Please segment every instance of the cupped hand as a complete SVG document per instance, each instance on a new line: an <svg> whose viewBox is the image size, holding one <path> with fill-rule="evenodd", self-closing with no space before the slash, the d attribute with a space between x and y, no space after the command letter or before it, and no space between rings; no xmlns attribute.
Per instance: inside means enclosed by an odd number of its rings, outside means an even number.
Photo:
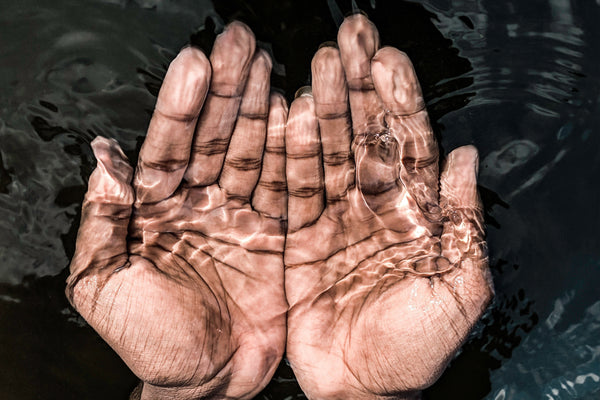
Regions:
<svg viewBox="0 0 600 400"><path fill-rule="evenodd" d="M91 326L111 345L143 383L142 398L154 399L221 398L250 398L268 383L282 356L285 347L287 306L283 286L283 253L286 209L284 130L287 113L285 101L281 96L269 94L269 78L272 64L265 52L255 49L255 40L251 31L242 23L233 23L217 38L209 61L198 49L185 48L170 66L161 89L135 173L115 141L99 138L91 144L99 164L91 176L82 211L82 219L67 289L68 298Z"/></svg>
<svg viewBox="0 0 600 400"><path fill-rule="evenodd" d="M478 157L474 147L460 147L449 154L439 175L438 147L430 125L421 91L412 64L405 54L393 48L380 48L377 30L365 16L359 14L346 18L338 33L338 47L321 47L312 61L312 93L305 91L291 105L285 138L286 142L289 222L285 251L285 288L290 309L288 315L287 356L301 387L310 399L412 398L437 379L487 305L493 290L488 269L481 208L476 187Z"/></svg>

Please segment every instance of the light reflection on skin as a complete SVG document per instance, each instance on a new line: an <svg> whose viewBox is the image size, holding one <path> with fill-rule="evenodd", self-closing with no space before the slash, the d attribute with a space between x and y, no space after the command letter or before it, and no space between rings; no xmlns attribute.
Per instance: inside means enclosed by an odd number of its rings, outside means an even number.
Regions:
<svg viewBox="0 0 600 400"><path fill-rule="evenodd" d="M209 61L199 50L187 48L173 61L165 78L135 173L114 141L98 138L92 145L99 165L90 178L67 294L77 309L144 382L140 398L251 398L268 383L287 346L287 358L308 398L413 398L437 379L485 308L493 292L487 264L481 207L476 189L477 151L471 146L452 151L439 174L438 150L415 73L408 56L390 47L380 48L378 31L363 14L348 16L340 28L337 47L322 47L313 58L313 87L299 96L288 109L282 96L268 93L272 63L264 51L256 50L253 33L242 23L231 23L216 41Z"/></svg>

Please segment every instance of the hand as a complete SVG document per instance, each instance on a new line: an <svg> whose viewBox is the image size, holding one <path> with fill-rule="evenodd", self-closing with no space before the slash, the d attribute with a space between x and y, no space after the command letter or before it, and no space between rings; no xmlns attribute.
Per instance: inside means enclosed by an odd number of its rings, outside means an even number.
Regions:
<svg viewBox="0 0 600 400"><path fill-rule="evenodd" d="M284 133L287 110L284 99L276 94L269 97L269 77L272 63L264 51L255 51L255 37L244 24L232 23L216 40L209 62L201 51L185 48L171 64L160 92L131 186L133 172L115 141L98 138L91 144L99 164L91 176L83 207L81 224L67 289L71 302L96 331L109 343L143 382L142 398L154 399L221 398L251 398L268 383L283 354L286 334L285 317L287 306L283 289L283 252L286 211Z"/></svg>
<svg viewBox="0 0 600 400"><path fill-rule="evenodd" d="M288 317L287 356L302 388L310 399L412 398L435 381L462 343L490 300L493 290L487 264L481 207L476 187L478 157L474 147L462 147L449 154L439 179L438 149L413 67L406 55L393 48L379 48L378 32L364 15L354 15L346 19L340 28L337 47L322 47L312 61L312 94L301 95L291 104L286 137L289 224L285 252L285 285L289 308Z"/></svg>

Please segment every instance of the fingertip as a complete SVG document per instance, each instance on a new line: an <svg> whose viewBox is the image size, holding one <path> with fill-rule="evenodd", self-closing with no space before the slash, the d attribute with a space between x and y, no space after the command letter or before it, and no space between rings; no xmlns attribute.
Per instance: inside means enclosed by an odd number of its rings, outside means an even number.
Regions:
<svg viewBox="0 0 600 400"><path fill-rule="evenodd" d="M348 83L350 87L360 84L360 80L367 79L370 81L370 61L379 48L380 43L378 30L375 26L368 18L361 14L355 14L346 18L340 27L338 34L338 42Z"/></svg>
<svg viewBox="0 0 600 400"><path fill-rule="evenodd" d="M219 43L222 44L225 49L231 48L233 50L242 51L242 54L247 54L246 58L251 59L251 55L255 52L256 42L255 35L248 25L240 21L233 21L224 27L226 28L219 34L215 40L215 44Z"/></svg>
<svg viewBox="0 0 600 400"><path fill-rule="evenodd" d="M270 94L270 101L271 107L274 107L278 109L283 109L286 113L287 116L288 106L287 101L282 93L275 91L272 90Z"/></svg>
<svg viewBox="0 0 600 400"><path fill-rule="evenodd" d="M377 33L376 37L372 36L368 38L373 39L377 38L377 44L379 39L379 38L377 29L373 23L366 14L361 12L357 12L350 15L346 16L344 20L340 26L338 33L338 44L340 41L340 37L349 37L359 35L366 32L371 33Z"/></svg>
<svg viewBox="0 0 600 400"><path fill-rule="evenodd" d="M254 55L250 68L248 78L240 107L240 114L255 118L259 117L265 119L268 112L269 108L270 75L272 67L272 63L268 54L263 50L258 50Z"/></svg>
<svg viewBox="0 0 600 400"><path fill-rule="evenodd" d="M210 59L213 69L213 80L211 89L224 96L235 96L240 95L244 87L243 83L246 77L255 52L256 45L256 41L253 33L247 25L239 21L235 21L226 26L225 30L216 37Z"/></svg>
<svg viewBox="0 0 600 400"><path fill-rule="evenodd" d="M285 154L285 131L288 115L288 108L286 98L281 94L273 91L270 96L270 106L267 127L267 139L266 143L267 149L276 153Z"/></svg>
<svg viewBox="0 0 600 400"><path fill-rule="evenodd" d="M310 86L306 86L297 90L297 95L291 105L290 109L290 113L298 114L302 114L314 112L314 101L311 90Z"/></svg>
<svg viewBox="0 0 600 400"><path fill-rule="evenodd" d="M412 67L412 63L410 59L406 53L394 47L390 46L384 46L377 51L373 58L372 62L384 62L388 58L394 58L400 60L400 62L404 63Z"/></svg>
<svg viewBox="0 0 600 400"><path fill-rule="evenodd" d="M182 48L176 57L171 64L176 63L180 64L186 69L197 69L203 71L208 71L211 69L210 62L208 58L202 50L192 46L187 46Z"/></svg>
<svg viewBox="0 0 600 400"><path fill-rule="evenodd" d="M313 97L312 87L310 86L303 86L296 91L294 97L296 99L302 97Z"/></svg>
<svg viewBox="0 0 600 400"><path fill-rule="evenodd" d="M311 94L307 93L303 93L293 101L290 107L288 121L288 129L286 129L286 135L293 133L295 142L297 138L298 144L310 144L305 142L309 139L314 139L315 135L310 133L317 131L318 125L315 113L315 107L314 100Z"/></svg>
<svg viewBox="0 0 600 400"><path fill-rule="evenodd" d="M412 63L407 54L393 47L384 47L375 54L372 60L371 66L371 70L376 91L383 102L387 110L395 114L404 115L411 115L426 108L422 93L421 88Z"/></svg>
<svg viewBox="0 0 600 400"><path fill-rule="evenodd" d="M229 32L234 34L238 37L248 37L253 41L255 40L253 31L251 29L247 24L238 20L234 20L226 25L222 33Z"/></svg>
<svg viewBox="0 0 600 400"><path fill-rule="evenodd" d="M323 47L318 50L313 58L311 65L313 89L315 100L319 105L325 108L323 111L328 114L330 108L346 110L347 106L348 92L344 70L342 64L339 49L331 47Z"/></svg>
<svg viewBox="0 0 600 400"><path fill-rule="evenodd" d="M448 157L449 168L455 169L468 170L472 170L477 177L479 166L479 157L477 148L473 145L466 145L461 147L457 148L450 153Z"/></svg>
<svg viewBox="0 0 600 400"><path fill-rule="evenodd" d="M97 160L97 166L90 176L88 184L88 191L86 195L86 201L100 203L125 204L132 204L134 199L133 190L130 185L133 175L133 169L129 164L127 158L121 149L116 140L98 136L91 143L92 150Z"/></svg>
<svg viewBox="0 0 600 400"><path fill-rule="evenodd" d="M91 143L92 150L97 161L105 166L121 181L125 183L130 183L133 175L133 169L129 163L128 159L115 139L109 139L98 135Z"/></svg>
<svg viewBox="0 0 600 400"><path fill-rule="evenodd" d="M284 96L277 92L271 92L269 101L270 103L268 123L269 130L276 130L272 133L283 140L284 134L284 129L287 121L288 111L288 107L287 102Z"/></svg>
<svg viewBox="0 0 600 400"><path fill-rule="evenodd" d="M257 49L254 55L255 61L253 62L259 62L262 66L270 71L271 71L273 63L271 58L267 51L263 50L265 49Z"/></svg>
<svg viewBox="0 0 600 400"><path fill-rule="evenodd" d="M441 198L446 204L444 205L458 208L480 208L480 202L477 187L477 178L479 159L477 150L474 146L470 145L457 148L448 155L441 177Z"/></svg>
<svg viewBox="0 0 600 400"><path fill-rule="evenodd" d="M211 65L207 57L201 50L191 47L184 47L170 64L159 94L155 108L163 114L172 116L178 119L192 119L197 117L203 105L210 83L212 72Z"/></svg>
<svg viewBox="0 0 600 400"><path fill-rule="evenodd" d="M328 67L333 63L339 63L341 68L341 62L339 53L339 49L337 47L327 46L322 45L317 51L313 57L311 64L312 73L315 74L315 73L323 75L327 72Z"/></svg>

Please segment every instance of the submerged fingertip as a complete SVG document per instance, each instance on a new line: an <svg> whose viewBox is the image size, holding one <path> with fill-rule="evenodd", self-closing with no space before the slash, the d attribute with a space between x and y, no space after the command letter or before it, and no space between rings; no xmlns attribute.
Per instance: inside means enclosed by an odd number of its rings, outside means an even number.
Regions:
<svg viewBox="0 0 600 400"><path fill-rule="evenodd" d="M284 110L286 115L287 115L288 110L288 106L287 101L284 95L279 89L273 88L272 87L270 94L270 99L269 97L270 105L270 109L272 110L276 110L279 108Z"/></svg>
<svg viewBox="0 0 600 400"><path fill-rule="evenodd" d="M90 144L95 157L98 160L108 157L112 159L112 157L116 156L123 161L127 162L128 160L127 156L126 156L116 140L112 138L108 138L100 136L97 136Z"/></svg>
<svg viewBox="0 0 600 400"><path fill-rule="evenodd" d="M464 168L469 166L473 168L477 176L479 165L479 157L477 148L473 145L466 145L461 147L457 148L450 153L448 157L449 168Z"/></svg>
<svg viewBox="0 0 600 400"><path fill-rule="evenodd" d="M376 53L371 62L371 71L375 88L379 96L382 100L386 108L395 115L402 116L409 116L425 109L425 101L423 97L422 90L412 63L407 54L393 47L384 47Z"/></svg>
<svg viewBox="0 0 600 400"><path fill-rule="evenodd" d="M311 86L303 86L296 91L294 98L297 99L304 97L308 97L311 98L313 97L312 88Z"/></svg>

